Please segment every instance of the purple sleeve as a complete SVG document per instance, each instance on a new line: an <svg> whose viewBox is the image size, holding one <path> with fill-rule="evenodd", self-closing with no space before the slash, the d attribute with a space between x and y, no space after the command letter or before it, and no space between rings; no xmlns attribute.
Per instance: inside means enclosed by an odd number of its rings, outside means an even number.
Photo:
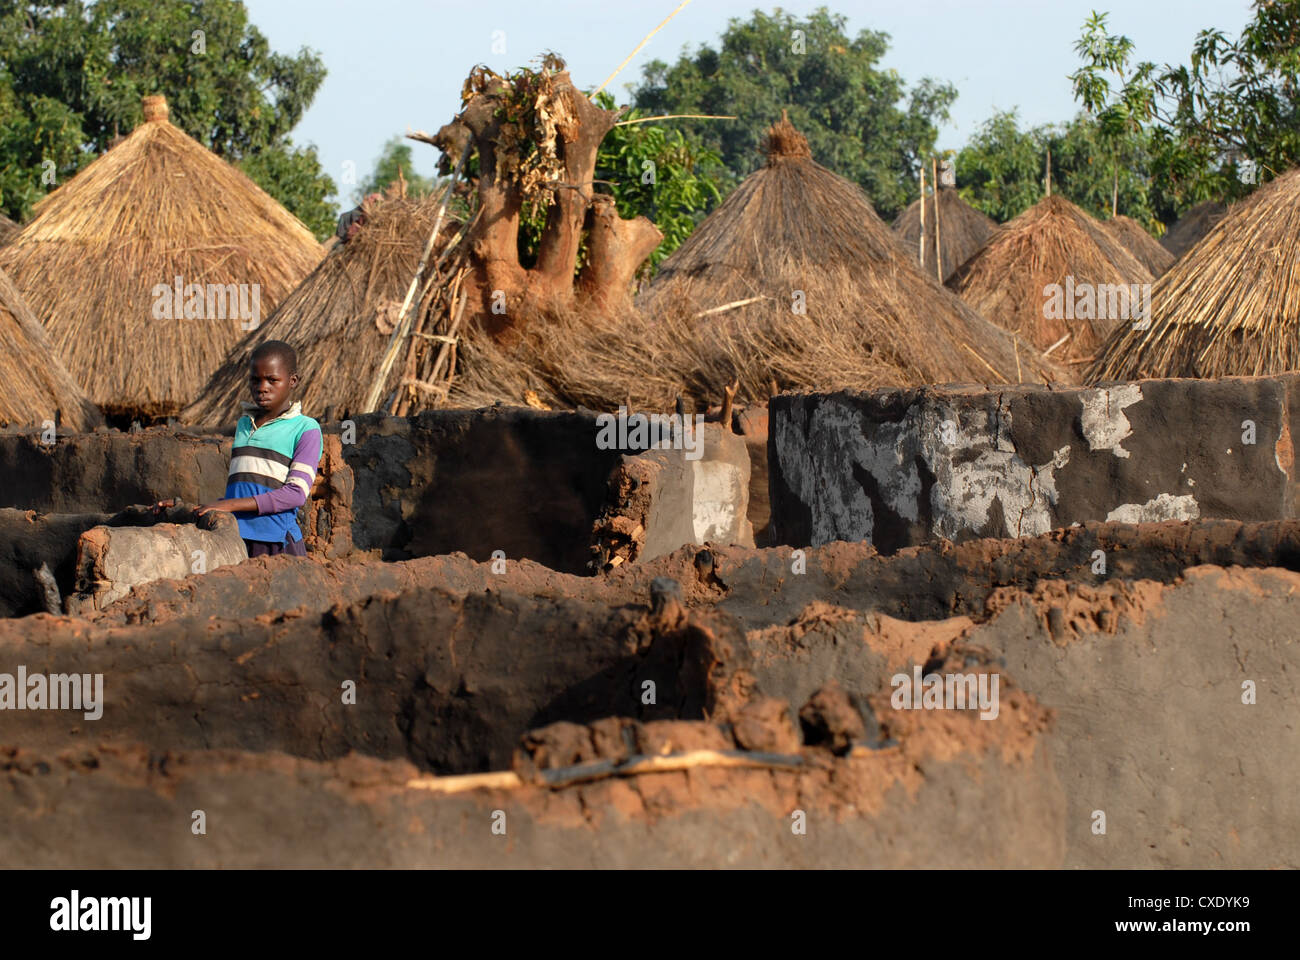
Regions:
<svg viewBox="0 0 1300 960"><path fill-rule="evenodd" d="M290 471L283 486L276 490L257 495L253 498L257 506L259 516L296 510L304 504L314 481L322 450L322 439L319 429L311 429L301 435L295 448Z"/></svg>

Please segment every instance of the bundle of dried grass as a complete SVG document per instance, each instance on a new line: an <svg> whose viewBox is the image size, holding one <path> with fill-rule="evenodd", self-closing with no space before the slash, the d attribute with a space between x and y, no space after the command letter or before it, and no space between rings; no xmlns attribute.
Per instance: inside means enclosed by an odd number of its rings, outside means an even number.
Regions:
<svg viewBox="0 0 1300 960"><path fill-rule="evenodd" d="M1104 225L1154 277L1159 277L1172 266L1176 258L1143 228L1138 222L1127 216L1120 215L1104 222Z"/></svg>
<svg viewBox="0 0 1300 960"><path fill-rule="evenodd" d="M322 258L322 248L307 228L247 177L171 124L163 97L145 97L143 122L132 134L38 204L34 217L11 243L0 250L0 261L46 326L49 338L68 370L105 412L150 417L171 416L195 398L248 328L245 313L264 319ZM173 291L179 277L183 292L180 303L163 302L161 290ZM245 309L230 310L231 297Z"/></svg>
<svg viewBox="0 0 1300 960"><path fill-rule="evenodd" d="M20 229L18 225L0 212L0 247L11 241L16 236Z"/></svg>
<svg viewBox="0 0 1300 960"><path fill-rule="evenodd" d="M1284 174L1232 207L1201 241L1157 282L1152 293L1152 322L1147 330L1117 328L1086 375L1088 382L1136 379L1146 377L1187 377L1210 378L1243 375L1265 375L1300 369L1300 168Z"/></svg>
<svg viewBox="0 0 1300 960"><path fill-rule="evenodd" d="M1205 201L1189 209L1166 233L1160 242L1176 259L1180 259L1189 250L1209 233L1227 213L1227 205L1218 201Z"/></svg>
<svg viewBox="0 0 1300 960"><path fill-rule="evenodd" d="M947 285L968 304L1002 328L1019 334L1044 351L1057 346L1052 358L1074 366L1089 359L1113 326L1127 318L1095 315L1109 310L1074 310L1074 292L1100 288L1127 292L1135 285L1151 284L1151 273L1098 223L1063 197L1053 194L998 229L985 247L957 270ZM1063 301L1069 301L1067 310L1052 309Z"/></svg>
<svg viewBox="0 0 1300 960"><path fill-rule="evenodd" d="M717 396L722 386L739 377L742 400L767 398L774 378L782 388L829 389L845 386L864 388L951 382L1036 382L1055 371L1031 349L991 324L928 276L880 219L861 189L812 161L805 138L783 120L768 133L766 165L746 179L662 266L656 278L637 300L649 321L632 339L639 348L663 357L671 378L689 389ZM624 364L642 378L648 368L633 360Z"/></svg>
<svg viewBox="0 0 1300 960"><path fill-rule="evenodd" d="M433 226L439 203L437 196L420 199L391 196L366 203L366 222L348 242L336 245L322 263L282 302L267 322L235 346L197 400L180 414L184 422L216 427L239 416L240 400L246 400L249 353L260 342L279 339L292 344L298 353L301 384L298 396L307 412L317 416L333 406L339 415L362 412L364 398L376 376L404 298ZM392 394L402 376L411 373L398 363L389 376L384 395ZM449 236L459 224L444 222L443 237ZM416 305L418 319L428 315L428 305ZM421 338L425 332L417 325L412 337Z"/></svg>
<svg viewBox="0 0 1300 960"><path fill-rule="evenodd" d="M937 204L933 193L924 198L925 210L924 220L926 233L923 268L931 276L935 276L936 239L941 247L940 265L945 282L956 269L985 244L998 225L993 220L964 201L953 187L939 187ZM922 198L905 208L891 227L903 242L906 249L916 255L919 250L922 225ZM936 205L941 230L936 238Z"/></svg>
<svg viewBox="0 0 1300 960"><path fill-rule="evenodd" d="M86 431L103 422L99 412L70 376L52 349L41 326L5 272L0 269L0 427L40 427L47 419L77 431Z"/></svg>

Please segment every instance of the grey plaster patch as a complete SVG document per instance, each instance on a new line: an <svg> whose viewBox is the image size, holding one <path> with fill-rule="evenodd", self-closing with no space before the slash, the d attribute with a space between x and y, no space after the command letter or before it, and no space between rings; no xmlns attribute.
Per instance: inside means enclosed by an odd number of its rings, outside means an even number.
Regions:
<svg viewBox="0 0 1300 960"><path fill-rule="evenodd" d="M1106 518L1107 522L1143 523L1171 520L1193 520L1200 517L1199 507L1194 497L1190 495L1173 496L1167 493L1162 493L1143 504L1129 503L1123 504L1110 511Z"/></svg>

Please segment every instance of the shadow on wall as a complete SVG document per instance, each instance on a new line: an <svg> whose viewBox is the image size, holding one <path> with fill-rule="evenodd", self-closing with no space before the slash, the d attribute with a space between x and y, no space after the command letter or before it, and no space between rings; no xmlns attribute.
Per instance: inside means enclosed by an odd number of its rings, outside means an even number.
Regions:
<svg viewBox="0 0 1300 960"><path fill-rule="evenodd" d="M357 443L344 445L344 457L355 477L353 541L358 550L381 549L385 559L393 560L463 551L476 561L489 561L498 550L509 560L528 558L562 572L587 574L591 525L605 503L607 478L619 459L618 451L597 449L595 415L582 413L556 414L509 408L474 411L437 411L406 419L369 416L356 418Z"/></svg>

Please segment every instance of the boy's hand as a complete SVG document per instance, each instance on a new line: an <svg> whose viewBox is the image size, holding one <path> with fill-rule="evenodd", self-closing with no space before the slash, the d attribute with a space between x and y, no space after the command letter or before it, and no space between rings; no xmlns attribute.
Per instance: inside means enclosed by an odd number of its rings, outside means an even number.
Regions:
<svg viewBox="0 0 1300 960"><path fill-rule="evenodd" d="M158 500L153 506L153 513L156 515L161 513L164 509L168 509L174 507L176 502L174 498L167 498L169 499Z"/></svg>

